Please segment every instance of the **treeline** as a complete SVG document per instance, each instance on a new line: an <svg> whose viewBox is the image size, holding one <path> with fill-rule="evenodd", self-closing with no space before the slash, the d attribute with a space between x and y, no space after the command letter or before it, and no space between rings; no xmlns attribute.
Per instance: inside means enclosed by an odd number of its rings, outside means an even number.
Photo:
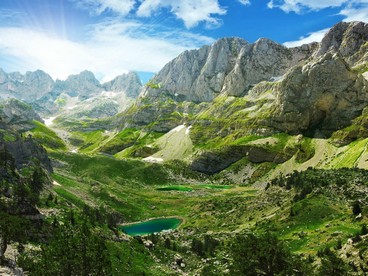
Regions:
<svg viewBox="0 0 368 276"><path fill-rule="evenodd" d="M278 239L276 235L269 232L258 234L250 234L240 235L236 237L232 244L232 249L233 263L231 266L231 275L246 275L251 276L264 275L268 276L283 275L293 275L297 276L318 275L322 276L331 275L348 276L355 272L353 267L346 263L339 257L337 252L327 247L319 252L318 256L321 262L315 262L315 257L309 256L305 257L292 253L286 243Z"/></svg>
<svg viewBox="0 0 368 276"><path fill-rule="evenodd" d="M32 250L28 249L21 253L18 264L30 275L112 275L112 268L105 235L101 228L94 227L88 217L72 211L68 211L62 219L54 219L51 224L43 228L44 235L43 237L44 241L38 244L40 246Z"/></svg>
<svg viewBox="0 0 368 276"><path fill-rule="evenodd" d="M288 190L293 188L296 190L296 194L294 198L294 202L304 199L310 193L317 188L321 188L334 185L345 188L351 185L366 185L368 182L368 171L366 170L355 168L327 169L329 170L309 168L307 170L299 172L300 171L295 171L290 174L280 176L272 180L267 184L266 189L273 185L282 187Z"/></svg>

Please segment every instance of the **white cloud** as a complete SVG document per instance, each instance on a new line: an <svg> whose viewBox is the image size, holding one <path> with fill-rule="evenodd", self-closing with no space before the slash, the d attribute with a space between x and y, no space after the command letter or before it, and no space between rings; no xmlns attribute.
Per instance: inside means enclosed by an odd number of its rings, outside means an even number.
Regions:
<svg viewBox="0 0 368 276"><path fill-rule="evenodd" d="M319 42L323 39L324 35L328 32L329 29L325 29L311 33L304 37L300 37L299 40L293 41L291 41L283 43L283 45L290 48L291 47L296 47L304 44L308 44L312 42Z"/></svg>
<svg viewBox="0 0 368 276"><path fill-rule="evenodd" d="M344 8L346 9L341 10L340 15L342 15L346 17L346 18L343 20L347 22L356 21L368 22L368 4L364 4L361 7L357 8L352 6L350 7ZM366 2L368 3L368 0Z"/></svg>
<svg viewBox="0 0 368 276"><path fill-rule="evenodd" d="M191 28L197 26L200 22L204 22L207 27L214 27L221 25L222 21L214 16L226 15L226 10L219 5L218 0L195 0L197 1L189 0L69 0L76 3L79 7L87 10L94 14L99 15L107 11L112 11L121 16L125 16L130 13L142 17L149 17L156 13L160 13L160 9L166 9L173 14L179 19L182 20L187 28ZM249 4L249 0L237 0L245 5Z"/></svg>
<svg viewBox="0 0 368 276"><path fill-rule="evenodd" d="M251 4L250 0L238 0L240 3L246 6Z"/></svg>
<svg viewBox="0 0 368 276"><path fill-rule="evenodd" d="M300 12L311 10L320 10L325 8L334 7L339 7L343 5L343 4L352 1L350 0L296 0L271 0L268 4L269 9L270 8L279 8L288 13L291 12L302 13ZM359 0L362 1L366 1L364 0Z"/></svg>
<svg viewBox="0 0 368 276"><path fill-rule="evenodd" d="M13 62L15 66L21 64L24 71L40 69L50 74L53 78L65 79L68 75L78 73L86 69L91 70L102 79L107 80L128 71L140 71L157 72L168 62L186 49L195 48L206 43L213 42L211 38L177 30L167 30L163 33L164 37L148 33L146 29L154 26L147 27L135 22L121 23L110 21L91 26L87 40L83 42L75 42L50 36L42 32L24 28L0 28L0 62L4 63L4 57ZM4 64L0 64L0 67L5 67Z"/></svg>
<svg viewBox="0 0 368 276"><path fill-rule="evenodd" d="M215 26L220 23L219 19L214 17L214 15L222 15L226 14L226 10L221 7L220 6L217 0L198 0L194 1L190 0L144 0L137 10L137 15L143 17L148 17L163 8L169 9L177 18L183 20L186 27L189 28L195 27L197 25L201 22L205 22L208 26Z"/></svg>
<svg viewBox="0 0 368 276"><path fill-rule="evenodd" d="M114 12L124 16L126 15L133 9L136 2L135 0L70 0L75 2L78 6L91 12L98 15L101 14L106 11L110 10Z"/></svg>

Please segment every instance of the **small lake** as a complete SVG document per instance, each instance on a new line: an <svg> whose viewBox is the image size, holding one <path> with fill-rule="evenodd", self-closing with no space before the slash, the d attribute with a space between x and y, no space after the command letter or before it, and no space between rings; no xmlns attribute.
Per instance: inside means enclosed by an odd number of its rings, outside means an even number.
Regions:
<svg viewBox="0 0 368 276"><path fill-rule="evenodd" d="M175 229L181 224L182 220L178 218L161 218L157 219L153 219L148 221L135 223L133 224L118 227L123 231L123 232L131 236L143 235L147 235L165 230Z"/></svg>

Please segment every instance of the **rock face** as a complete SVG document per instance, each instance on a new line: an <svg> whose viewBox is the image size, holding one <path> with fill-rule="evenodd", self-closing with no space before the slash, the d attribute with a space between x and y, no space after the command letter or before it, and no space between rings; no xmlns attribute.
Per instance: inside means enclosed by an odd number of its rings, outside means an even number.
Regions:
<svg viewBox="0 0 368 276"><path fill-rule="evenodd" d="M126 96L134 99L138 97L141 87L142 89L142 84L137 73L133 72L129 72L129 73L118 76L116 78L109 82L104 83L103 86L106 91L119 92L124 92Z"/></svg>
<svg viewBox="0 0 368 276"><path fill-rule="evenodd" d="M367 84L361 73L367 65L368 55L368 24L360 22L346 23L342 22L333 27L325 36L321 43L312 43L289 49L270 40L262 38L251 44L239 38L222 38L211 46L204 46L198 50L186 51L170 62L151 80L151 85L143 89L137 104L137 110L129 119L133 126L156 123L154 128L163 130L176 127L161 119L169 117L161 114L166 111L172 114L176 112L197 115L195 110L182 111L183 101L197 104L197 110L208 115L216 113L218 118L227 117L232 113L213 100L217 97L231 97L244 98L244 123L249 118L254 118L253 122L242 126L246 128L252 125L265 127L267 133L282 131L290 133L312 133L316 130L321 130L326 136L338 129L348 126L353 118L357 118L368 103L367 92ZM174 102L175 108L165 108L168 102ZM170 120L175 123L182 123L186 121ZM247 111L253 105L253 112ZM237 105L234 112L240 110ZM200 118L206 117L200 114Z"/></svg>
<svg viewBox="0 0 368 276"><path fill-rule="evenodd" d="M331 50L323 55L302 66L298 66L294 68L286 75L284 79L275 89L276 97L276 110L272 119L276 122L275 127L283 131L294 133L303 132L310 130L318 129L326 133L327 135L334 131L345 127L349 125L353 119L360 115L363 109L368 104L368 83L361 74L356 73L351 70L339 52Z"/></svg>
<svg viewBox="0 0 368 276"><path fill-rule="evenodd" d="M34 127L30 122L34 120L38 121L43 122L39 115L28 105L22 102L15 99L10 99L6 100L0 101L0 117L3 122L14 127L15 129L24 131Z"/></svg>
<svg viewBox="0 0 368 276"><path fill-rule="evenodd" d="M55 84L55 90L58 94L65 93L71 96L78 96L84 99L88 98L97 94L103 91L103 89L101 85L92 72L86 70L77 75L70 75L65 81L61 81L57 80Z"/></svg>
<svg viewBox="0 0 368 276"><path fill-rule="evenodd" d="M186 51L170 62L153 78L152 83L159 84L160 88L152 88L148 87L143 91L142 96L155 97L162 93L168 93L173 99L197 102L210 102L220 94L239 96L246 94L249 89L260 81L283 75L288 69L309 57L312 53L316 45L314 44L309 45L299 50L287 48L270 40L262 38L251 44L239 38L226 38L221 39L211 46L205 46L198 50Z"/></svg>
<svg viewBox="0 0 368 276"><path fill-rule="evenodd" d="M333 27L325 36L321 42L315 56L319 57L325 54L330 50L334 50L340 53L342 57L351 67L368 62L368 24L361 22L354 22L350 23L342 22Z"/></svg>

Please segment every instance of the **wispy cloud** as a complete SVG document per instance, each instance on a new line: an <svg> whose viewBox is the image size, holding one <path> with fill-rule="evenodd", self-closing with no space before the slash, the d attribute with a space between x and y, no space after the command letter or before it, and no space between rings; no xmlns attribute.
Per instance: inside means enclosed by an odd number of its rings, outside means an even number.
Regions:
<svg viewBox="0 0 368 276"><path fill-rule="evenodd" d="M213 42L212 38L174 29L160 30L160 32L148 32L155 26L145 26L137 22L120 23L115 21L108 21L91 26L88 33L88 38L82 42L76 42L51 36L42 32L26 28L15 27L9 28L0 28L0 56L12 57L14 63L23 65L23 69L30 70L42 69L54 78L65 79L68 75L77 73L88 68L105 81L125 72L130 71L146 71L157 72L169 61L185 50Z"/></svg>
<svg viewBox="0 0 368 276"><path fill-rule="evenodd" d="M238 0L238 2L246 6L250 5L251 4L250 0Z"/></svg>
<svg viewBox="0 0 368 276"><path fill-rule="evenodd" d="M352 0L295 0L271 0L271 1L267 3L269 8L279 8L288 13L291 12L299 13L312 10L320 10L325 8L334 7L339 7L345 3L346 3Z"/></svg>
<svg viewBox="0 0 368 276"><path fill-rule="evenodd" d="M162 8L166 8L178 18L182 20L187 28L191 28L199 24L199 22L204 22L212 26L218 25L219 19L213 16L218 15L222 15L226 14L226 9L221 8L217 0L202 0L190 1L184 0L180 1L174 0L144 0L137 10L137 15L143 17L148 17L152 15L152 13L159 11Z"/></svg>
<svg viewBox="0 0 368 276"><path fill-rule="evenodd" d="M133 9L136 2L135 0L69 0L77 4L77 6L84 9L89 11L92 14L99 15L107 11L111 11L120 15L124 16L126 15Z"/></svg>
<svg viewBox="0 0 368 276"><path fill-rule="evenodd" d="M368 22L368 0L359 0L361 1L356 1L352 3L351 3L345 8L341 10L340 15L346 16L345 17L344 21L350 22L351 21L359 21Z"/></svg>
<svg viewBox="0 0 368 276"><path fill-rule="evenodd" d="M328 32L329 28L310 33L306 36L301 37L297 40L295 41L291 41L283 43L286 47L296 47L304 44L308 44L312 42L319 42L323 39L324 35Z"/></svg>
<svg viewBox="0 0 368 276"><path fill-rule="evenodd" d="M226 10L220 6L218 0L198 0L194 1L188 0L124 0L126 1L118 0L69 0L74 2L79 7L88 10L92 14L98 15L109 11L117 14L121 16L125 16L129 14L140 17L149 17L153 14L157 14L164 10L174 15L177 19L182 20L187 28L191 28L197 26L201 21L208 27L212 27L221 25L222 21L217 17L226 14ZM249 2L248 0L238 0L245 4Z"/></svg>

